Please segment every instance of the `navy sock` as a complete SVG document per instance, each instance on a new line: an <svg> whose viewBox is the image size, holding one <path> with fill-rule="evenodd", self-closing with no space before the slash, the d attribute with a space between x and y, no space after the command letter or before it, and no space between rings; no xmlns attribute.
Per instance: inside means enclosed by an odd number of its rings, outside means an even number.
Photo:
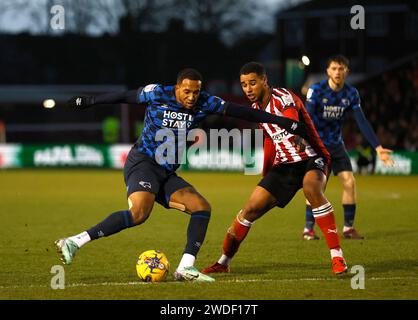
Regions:
<svg viewBox="0 0 418 320"><path fill-rule="evenodd" d="M354 223L356 207L356 204L343 204L344 214L344 226L348 227L352 227Z"/></svg>
<svg viewBox="0 0 418 320"><path fill-rule="evenodd" d="M313 215L312 208L310 205L306 205L306 214L305 212L306 218L306 223L305 228L312 230L314 227L315 223L315 219Z"/></svg>
<svg viewBox="0 0 418 320"><path fill-rule="evenodd" d="M134 226L133 218L130 211L120 211L111 214L104 220L95 226L86 231L92 240L105 236L108 236L118 232L124 229Z"/></svg>
<svg viewBox="0 0 418 320"><path fill-rule="evenodd" d="M210 218L210 211L198 211L193 213L192 212L190 219L187 231L187 243L184 252L192 255L196 256L205 238L206 233Z"/></svg>

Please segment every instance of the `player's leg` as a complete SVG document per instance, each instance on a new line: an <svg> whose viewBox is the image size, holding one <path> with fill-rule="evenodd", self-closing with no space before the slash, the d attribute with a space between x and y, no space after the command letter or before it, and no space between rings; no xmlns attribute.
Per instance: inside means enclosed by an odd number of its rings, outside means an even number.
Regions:
<svg viewBox="0 0 418 320"><path fill-rule="evenodd" d="M148 192L140 191L142 192L135 192L129 196L129 202L130 206L129 210L118 211L111 214L102 221L89 229L78 234L70 237L57 240L56 245L58 251L61 255L61 259L64 264L71 264L76 252L84 245L92 241L102 237L106 237L126 229L142 223L146 220L151 212L155 198L155 194Z"/></svg>
<svg viewBox="0 0 418 320"><path fill-rule="evenodd" d="M364 239L364 237L358 233L356 229L353 228L356 212L356 183L350 159L346 150L343 145L336 150L335 155L334 168L333 168L335 175L337 175L342 183L343 190L342 195L342 203L344 215L344 223L343 234L344 238L349 239Z"/></svg>
<svg viewBox="0 0 418 320"><path fill-rule="evenodd" d="M182 257L174 274L175 280L202 281L214 281L214 279L199 272L194 266L197 255L204 241L206 234L210 218L211 208L208 202L196 189L183 179L175 174L172 174L166 181L157 197L156 201L166 207L176 209L190 214L190 218L187 230L187 242Z"/></svg>
<svg viewBox="0 0 418 320"><path fill-rule="evenodd" d="M159 189L158 174L154 169L152 164L146 161L143 161L134 165L124 168L125 179L128 189L128 199L129 209L112 213L103 220L91 228L73 236L56 240L55 244L64 264L71 264L76 253L82 246L92 241L102 237L106 237L126 229L142 223L146 220L151 212L156 195Z"/></svg>
<svg viewBox="0 0 418 320"><path fill-rule="evenodd" d="M305 213L305 226L302 235L304 240L319 240L320 238L315 233L314 229L315 223L315 219L312 211L312 207L308 200L306 198L305 200L306 204ZM334 161L339 159L334 159L335 153L335 148L332 147L328 148L328 149L331 155L331 168L335 175L335 167L337 163Z"/></svg>
<svg viewBox="0 0 418 320"><path fill-rule="evenodd" d="M342 196L342 203L344 211L344 229L348 229L353 227L355 217L356 201L356 185L355 178L352 171L342 171L337 174L342 184L343 189Z"/></svg>
<svg viewBox="0 0 418 320"><path fill-rule="evenodd" d="M225 266L229 266L233 257L237 252L241 243L244 241L253 223L272 208L277 205L277 200L271 193L261 186L257 186L252 193L249 199L242 210L238 214L236 218L235 218L227 231L227 233L223 243L223 253L221 257L218 261L218 263Z"/></svg>
<svg viewBox="0 0 418 320"><path fill-rule="evenodd" d="M319 236L317 236L314 230L315 220L314 215L313 217L312 207L308 200L306 198L305 200L306 204L305 211L305 226L303 231L302 236L304 240L320 240Z"/></svg>
<svg viewBox="0 0 418 320"><path fill-rule="evenodd" d="M310 203L307 199L305 199L306 203L306 209L305 213L306 221L305 227L303 233L303 239L308 240L319 240L320 238L314 231L315 220L312 209L312 205ZM326 182L323 191L325 194Z"/></svg>
<svg viewBox="0 0 418 320"><path fill-rule="evenodd" d="M197 255L204 241L210 219L211 211L210 203L191 186L175 191L170 198L171 205L176 204L180 204L185 207L183 211L190 213L190 218L187 229L187 241L184 249L182 258L177 268L178 272L187 267L190 267L194 265Z"/></svg>
<svg viewBox="0 0 418 320"><path fill-rule="evenodd" d="M155 198L155 194L147 191L138 191L129 195L128 200L129 206L129 210L115 212L111 214L101 222L86 231L91 241L91 240L95 240L101 237L106 237L119 232L123 230L143 223L149 216L152 210ZM76 238L75 240L79 247L85 244L85 242L77 242Z"/></svg>
<svg viewBox="0 0 418 320"><path fill-rule="evenodd" d="M312 209L316 222L324 234L332 259L332 271L337 274L348 271L343 255L340 244L335 221L335 218L332 206L325 197L323 191L325 189L326 181L326 175L319 169L312 168L311 170L307 171L303 180L303 191L306 197L311 204L313 209Z"/></svg>
<svg viewBox="0 0 418 320"><path fill-rule="evenodd" d="M229 266L233 257L237 252L240 245L247 235L254 221L262 216L272 208L276 206L284 208L293 197L300 187L294 183L288 184L293 178L294 172L284 167L276 167L268 172L268 173L260 182L251 195L244 208L233 221L226 234L223 244L223 253L218 261L201 271L204 273L214 273L229 272Z"/></svg>

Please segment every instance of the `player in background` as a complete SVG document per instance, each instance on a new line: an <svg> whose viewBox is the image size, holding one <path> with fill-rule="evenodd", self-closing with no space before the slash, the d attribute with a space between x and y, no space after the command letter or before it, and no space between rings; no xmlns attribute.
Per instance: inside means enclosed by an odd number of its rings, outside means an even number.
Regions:
<svg viewBox="0 0 418 320"><path fill-rule="evenodd" d="M155 84L124 92L109 93L96 96L75 96L69 102L70 108L83 109L100 104L130 103L147 105L142 134L130 150L124 168L124 179L127 187L128 209L112 213L106 219L89 229L73 236L59 239L55 243L64 264L71 264L77 251L88 242L117 233L125 229L144 223L150 215L155 201L167 208L173 208L191 214L187 230L187 241L182 258L174 274L175 280L204 281L214 281L214 279L199 272L194 266L196 257L205 237L210 217L211 207L207 200L191 185L180 177L175 172L182 157L178 150L184 150L184 143L178 135L186 136L188 131L194 128L211 113L235 117L251 121L274 123L284 126L291 132L301 134L306 133L304 125L288 119L228 102L201 90L202 84L202 76L197 70L188 68L183 70L178 74L176 86L166 86ZM169 139L174 148L158 148ZM169 130L174 138L164 139L165 130Z"/></svg>
<svg viewBox="0 0 418 320"><path fill-rule="evenodd" d="M344 118L349 111L353 111L356 122L365 138L375 150L380 160L387 166L393 166L393 161L391 157L392 150L383 148L369 123L363 114L358 91L345 81L349 70L349 60L340 54L329 58L327 65L327 72L328 78L311 86L307 93L306 107L319 135L331 156L331 168L335 176L339 177L343 185L342 202L344 217L343 237L347 239L365 239L353 226L356 212L356 186L350 159L345 147L342 135L342 129ZM303 233L303 238L307 240L315 240L319 239L314 230L315 219L314 219L311 205L307 200L306 211L306 224Z"/></svg>
<svg viewBox="0 0 418 320"><path fill-rule="evenodd" d="M252 108L265 111L277 115L282 115L296 121L301 121L306 125L308 132L307 142L279 125L262 123L258 124L264 131L265 140L264 147L264 159L263 178L255 188L246 204L233 221L227 232L223 245L223 253L217 262L201 271L206 274L224 272L229 272L229 266L240 245L247 235L254 222L275 206L283 208L289 203L298 190L302 188L305 196L309 200L313 207L314 216L325 236L332 260L332 271L336 274L347 272L347 267L340 244L332 206L325 197L324 192L327 180L327 174L330 157L328 152L322 143L301 101L295 94L284 88L273 88L269 86L264 66L256 62L251 62L244 65L240 71L240 83L245 94L252 104Z"/></svg>

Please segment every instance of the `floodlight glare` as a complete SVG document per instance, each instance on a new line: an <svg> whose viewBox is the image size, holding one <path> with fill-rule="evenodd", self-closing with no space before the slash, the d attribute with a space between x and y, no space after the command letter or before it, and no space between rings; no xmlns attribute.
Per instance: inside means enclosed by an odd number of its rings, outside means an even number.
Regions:
<svg viewBox="0 0 418 320"><path fill-rule="evenodd" d="M302 63L306 66L309 66L310 62L310 59L305 55L304 56L303 55L301 59Z"/></svg>
<svg viewBox="0 0 418 320"><path fill-rule="evenodd" d="M49 109L54 108L56 104L54 100L52 99L47 99L43 101L43 107Z"/></svg>

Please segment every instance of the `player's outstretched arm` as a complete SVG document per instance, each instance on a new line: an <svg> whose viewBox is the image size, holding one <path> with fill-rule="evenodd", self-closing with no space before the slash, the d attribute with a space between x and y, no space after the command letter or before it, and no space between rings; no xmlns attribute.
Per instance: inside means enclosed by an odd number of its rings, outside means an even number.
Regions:
<svg viewBox="0 0 418 320"><path fill-rule="evenodd" d="M386 166L390 167L394 165L394 162L391 156L392 150L383 148L379 142L377 137L373 129L370 124L365 117L363 112L361 108L357 108L354 112L355 119L362 133L370 144L376 151L379 158L384 164Z"/></svg>
<svg viewBox="0 0 418 320"><path fill-rule="evenodd" d="M278 125L292 134L307 138L307 131L305 125L301 122L295 121L291 119L284 117L277 116L267 112L259 110L233 103L227 102L225 111L225 115L242 119L252 122L263 123L272 123Z"/></svg>
<svg viewBox="0 0 418 320"><path fill-rule="evenodd" d="M67 103L68 106L75 109L86 109L94 105L101 104L108 104L123 103L134 104L138 103L137 98L138 90L128 90L130 91L115 92L94 96L78 95L80 96L73 96Z"/></svg>

